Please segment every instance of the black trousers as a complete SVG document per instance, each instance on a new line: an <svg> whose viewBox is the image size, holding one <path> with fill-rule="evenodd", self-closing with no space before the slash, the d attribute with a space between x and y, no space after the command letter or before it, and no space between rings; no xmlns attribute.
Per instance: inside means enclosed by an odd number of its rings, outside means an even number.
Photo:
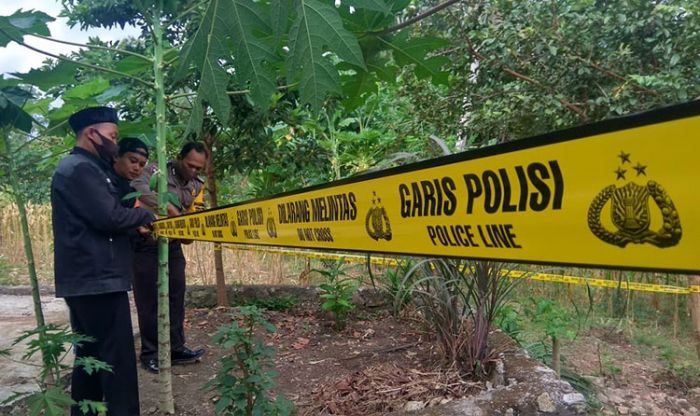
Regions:
<svg viewBox="0 0 700 416"><path fill-rule="evenodd" d="M71 397L77 402L82 400L103 401L107 402L108 416L139 416L139 403L138 382L130 310L127 292L117 292L104 294L70 297L64 298L69 308L71 325L74 332L94 338L95 342L86 342L75 348L76 357L92 357L112 365L112 372L102 371L89 375L81 368L75 368L72 373ZM71 416L84 415L76 405L71 408Z"/></svg>
<svg viewBox="0 0 700 416"><path fill-rule="evenodd" d="M157 284L158 255L156 245L138 245L135 250L134 267L134 297L137 308L141 342L141 360L146 360L157 357L158 353L157 319L157 305L158 301ZM186 262L180 243L170 243L169 248L169 292L170 332L171 350L180 351L185 346L184 325L184 301L186 285L185 280L185 270Z"/></svg>

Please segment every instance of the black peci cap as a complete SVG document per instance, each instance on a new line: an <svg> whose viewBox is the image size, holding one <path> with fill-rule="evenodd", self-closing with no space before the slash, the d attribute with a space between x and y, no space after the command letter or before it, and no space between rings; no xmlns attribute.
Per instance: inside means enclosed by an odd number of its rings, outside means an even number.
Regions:
<svg viewBox="0 0 700 416"><path fill-rule="evenodd" d="M118 155L121 156L128 152L138 153L142 155L147 158L149 157L149 153L148 146L141 140L135 137L123 137L118 143Z"/></svg>
<svg viewBox="0 0 700 416"><path fill-rule="evenodd" d="M100 123L105 123L105 122L117 124L119 120L116 110L110 107L89 107L91 108L86 108L75 113L69 117L68 121L72 129L76 133L88 126Z"/></svg>

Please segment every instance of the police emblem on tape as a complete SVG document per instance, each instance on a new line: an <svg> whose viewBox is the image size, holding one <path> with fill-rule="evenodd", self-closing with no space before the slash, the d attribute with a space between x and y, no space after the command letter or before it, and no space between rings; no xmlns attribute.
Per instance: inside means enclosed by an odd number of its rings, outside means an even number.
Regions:
<svg viewBox="0 0 700 416"><path fill-rule="evenodd" d="M588 211L588 226L595 236L607 243L621 247L625 247L628 243L641 244L648 243L661 248L671 247L678 244L682 236L682 230L679 215L672 200L664 188L657 182L650 180L641 185L629 179L624 185L619 186L615 184L607 186L593 199ZM621 152L618 156L621 160L620 166L614 172L617 176L617 180L627 181L628 168L632 168L636 173L636 178L646 177L646 167L638 162L636 166L632 165L629 153ZM612 232L603 225L601 219L602 211L609 204L612 223L617 230ZM651 230L653 212L660 214L662 223L658 231ZM657 209L650 208L650 199L653 203Z"/></svg>
<svg viewBox="0 0 700 416"><path fill-rule="evenodd" d="M368 211L365 220L365 228L368 235L373 239L377 241L383 239L390 242L392 238L391 225L385 209L381 204L381 198L377 197L376 192L373 192L372 205Z"/></svg>

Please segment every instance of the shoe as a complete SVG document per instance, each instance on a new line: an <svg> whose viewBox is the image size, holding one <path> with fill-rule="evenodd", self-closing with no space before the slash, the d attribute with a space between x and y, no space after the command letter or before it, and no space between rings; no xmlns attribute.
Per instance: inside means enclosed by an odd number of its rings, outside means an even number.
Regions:
<svg viewBox="0 0 700 416"><path fill-rule="evenodd" d="M171 352L171 363L175 365L182 364L190 363L198 361L205 354L206 350L202 349L192 350L184 346L181 350Z"/></svg>
<svg viewBox="0 0 700 416"><path fill-rule="evenodd" d="M149 359L141 359L142 364L145 369L149 372L155 374L159 372L158 358L151 358Z"/></svg>

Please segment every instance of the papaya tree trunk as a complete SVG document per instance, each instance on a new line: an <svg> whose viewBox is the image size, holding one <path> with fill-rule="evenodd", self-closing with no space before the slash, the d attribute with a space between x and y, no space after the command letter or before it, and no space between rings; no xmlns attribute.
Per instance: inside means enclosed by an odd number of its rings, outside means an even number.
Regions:
<svg viewBox="0 0 700 416"><path fill-rule="evenodd" d="M32 294L36 322L38 328L45 327L45 322L41 302L32 244L28 223L25 201L20 189L16 171L16 166L14 160L8 131L3 131L3 138L8 157L8 173L12 196L18 209L24 250L27 261L28 271Z"/></svg>
<svg viewBox="0 0 700 416"><path fill-rule="evenodd" d="M203 140L209 155L206 172L207 176L207 185L210 207L214 208L218 206L218 193L216 181L216 172L213 157L213 146L216 139L214 135L207 132ZM221 243L214 243L214 259L217 290L217 305L221 307L228 306L226 283L223 264L222 247Z"/></svg>
<svg viewBox="0 0 700 416"><path fill-rule="evenodd" d="M560 340L556 337L552 337L552 367L558 377L560 374Z"/></svg>
<svg viewBox="0 0 700 416"><path fill-rule="evenodd" d="M159 381L161 390L160 411L167 414L174 414L174 402L172 390L169 299L168 255L169 251L167 238L161 237L158 240L158 307L157 311L158 325L158 343ZM154 9L152 27L154 44L153 48L154 52L153 61L155 84L156 114L156 151L158 167L157 175L158 211L162 217L167 217L167 188L166 143L167 137L163 63L163 36L161 24L161 14L163 1L159 0Z"/></svg>

